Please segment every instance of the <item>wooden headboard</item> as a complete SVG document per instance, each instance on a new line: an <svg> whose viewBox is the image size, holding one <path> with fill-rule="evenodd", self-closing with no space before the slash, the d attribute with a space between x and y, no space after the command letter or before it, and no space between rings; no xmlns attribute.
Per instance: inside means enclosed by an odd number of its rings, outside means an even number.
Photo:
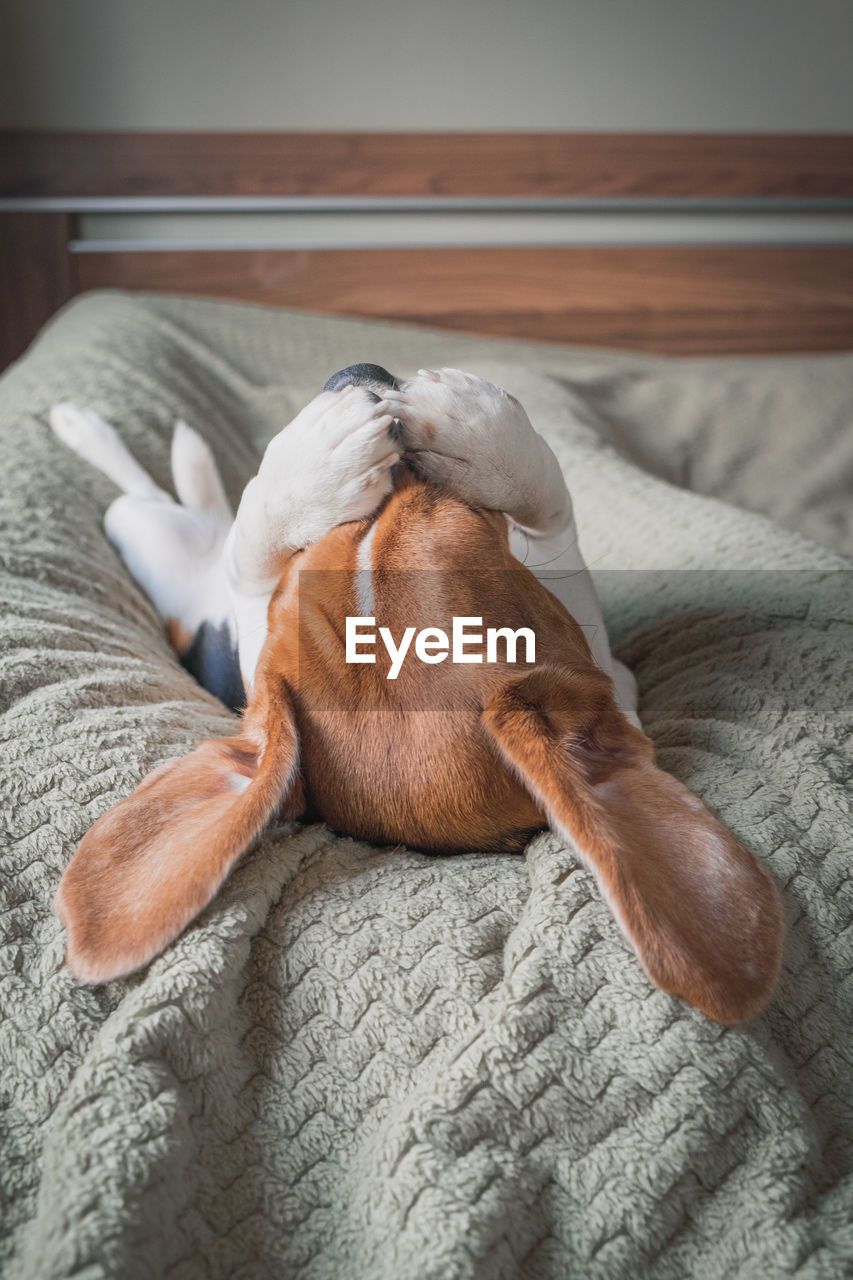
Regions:
<svg viewBox="0 0 853 1280"><path fill-rule="evenodd" d="M842 135L280 133L50 133L0 132L0 367L19 354L54 310L79 291L102 287L173 291L529 339L683 354L838 350L853 347L853 137ZM398 214L451 211L523 214L542 211L565 217L565 242L534 246L513 244L374 247L247 246L225 248L150 243L87 243L80 235L81 220L94 212L121 214L259 211ZM803 239L801 230L765 243L664 242L578 243L571 229L578 216L605 221L612 213L754 218L832 219L833 234Z"/></svg>

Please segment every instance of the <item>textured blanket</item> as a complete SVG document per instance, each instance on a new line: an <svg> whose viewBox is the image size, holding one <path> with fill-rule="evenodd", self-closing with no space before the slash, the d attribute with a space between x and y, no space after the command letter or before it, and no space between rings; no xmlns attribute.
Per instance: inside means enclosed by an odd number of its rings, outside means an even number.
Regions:
<svg viewBox="0 0 853 1280"><path fill-rule="evenodd" d="M198 301L96 294L71 305L0 383L2 791L0 1023L2 1274L10 1278L293 1277L365 1280L482 1277L831 1277L853 1273L853 842L851 811L853 628L849 523L853 358L668 362L473 339ZM768 1013L749 1027L725 1029L651 986L571 848L545 832L519 857L376 850L316 827L271 829L197 923L144 973L105 987L82 987L63 966L63 935L50 903L61 872L87 827L157 764L233 727L234 719L175 664L155 615L104 538L100 520L116 490L52 437L45 417L52 402L69 398L102 411L164 487L172 422L180 414L208 438L236 499L263 445L339 366L371 359L401 373L445 362L500 381L520 398L564 465L616 648L639 676L642 717L663 766L687 783L772 868L783 894L788 930L781 983Z"/></svg>

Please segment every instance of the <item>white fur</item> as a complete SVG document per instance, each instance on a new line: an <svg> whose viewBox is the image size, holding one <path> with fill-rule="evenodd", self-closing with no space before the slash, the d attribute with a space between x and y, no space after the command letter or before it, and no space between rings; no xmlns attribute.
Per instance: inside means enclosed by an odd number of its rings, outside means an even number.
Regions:
<svg viewBox="0 0 853 1280"><path fill-rule="evenodd" d="M564 525L559 532L543 535L521 529L510 520L510 550L563 605L583 631L596 664L612 678L617 706L638 729L642 727L637 714L637 685L632 673L612 656L606 626L592 579L580 550L574 519L570 509Z"/></svg>
<svg viewBox="0 0 853 1280"><path fill-rule="evenodd" d="M643 728L638 712L638 688L636 680L632 672L622 663L614 658L612 662L612 677L616 702L625 717L637 728L642 730Z"/></svg>
<svg viewBox="0 0 853 1280"><path fill-rule="evenodd" d="M297 550L318 540L338 524L370 516L391 488L391 466L400 459L388 433L393 419L363 388L348 387L342 392L322 392L268 444L257 475L245 488L228 546L229 571L238 590L264 589L276 583L288 558Z"/></svg>
<svg viewBox="0 0 853 1280"><path fill-rule="evenodd" d="M247 693L252 687L258 662L267 638L269 607L272 591L264 591L256 594L234 591L230 577L226 571L225 575L234 621L238 647L238 657L241 675Z"/></svg>
<svg viewBox="0 0 853 1280"><path fill-rule="evenodd" d="M169 502L173 501L170 495L160 488L127 450L114 427L93 410L79 407L68 401L54 406L50 412L49 420L54 433L69 447L97 469L104 473L126 494Z"/></svg>
<svg viewBox="0 0 853 1280"><path fill-rule="evenodd" d="M571 518L571 502L560 467L549 445L534 429L520 403L505 390L477 376L448 367L437 371L422 370L398 390L386 392L386 402L404 425L404 448L416 454L420 472L463 496L476 505L506 513L516 524L540 534L558 533Z"/></svg>
<svg viewBox="0 0 853 1280"><path fill-rule="evenodd" d="M104 524L107 535L164 620L175 619L184 631L192 635L205 620L217 626L233 616L223 559L223 548L231 523L205 513L194 512L175 503L123 495L115 500L106 512Z"/></svg>
<svg viewBox="0 0 853 1280"><path fill-rule="evenodd" d="M356 599L359 615L364 616L373 615L374 605L372 550L377 526L374 523L359 545L356 564L355 585Z"/></svg>
<svg viewBox="0 0 853 1280"><path fill-rule="evenodd" d="M174 483L179 500L186 508L214 516L230 525L233 520L233 512L225 494L224 488L210 448L200 435L182 420L178 420L175 425L171 450L171 466Z"/></svg>

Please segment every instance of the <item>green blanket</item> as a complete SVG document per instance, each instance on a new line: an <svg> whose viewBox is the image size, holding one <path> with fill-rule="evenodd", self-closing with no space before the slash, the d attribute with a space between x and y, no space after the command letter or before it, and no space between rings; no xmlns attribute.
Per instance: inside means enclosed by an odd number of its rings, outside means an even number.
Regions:
<svg viewBox="0 0 853 1280"><path fill-rule="evenodd" d="M482 1277L832 1277L853 1272L853 906L850 783L853 748L853 616L849 511L853 358L671 362L496 342L192 300L97 294L72 304L0 383L2 442L2 851L0 1078L5 1105L0 1162L3 1276L21 1278L293 1277L365 1280ZM63 966L63 935L50 903L62 870L87 827L155 766L235 724L174 662L154 612L104 538L100 521L116 490L51 436L45 415L53 402L70 399L103 411L164 487L172 422L180 414L208 438L236 499L260 448L339 366L373 360L402 373L444 362L501 381L520 398L564 465L616 648L639 676L642 717L663 766L690 785L773 870L783 893L788 931L781 984L767 1013L748 1028L725 1029L651 986L571 847L545 832L519 857L376 850L316 827L271 829L198 922L143 974L103 987L82 987Z"/></svg>

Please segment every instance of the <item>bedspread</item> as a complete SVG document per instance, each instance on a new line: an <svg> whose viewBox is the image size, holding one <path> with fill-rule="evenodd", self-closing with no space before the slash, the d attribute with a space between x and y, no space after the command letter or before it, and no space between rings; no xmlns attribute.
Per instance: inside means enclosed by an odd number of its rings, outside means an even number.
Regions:
<svg viewBox="0 0 853 1280"><path fill-rule="evenodd" d="M849 532L839 486L849 462L853 356L796 361L664 361L493 341L195 300L102 293L74 302L0 382L0 592L0 715L3 825L0 930L0 1083L4 1102L0 1172L3 1275L18 1280L82 1277L408 1278L834 1276L853 1273L853 824L851 817L853 610ZM504 383L520 399L564 466L615 646L639 677L642 718L662 765L684 781L771 867L783 894L788 934L777 997L753 1025L725 1029L652 986L572 848L545 832L519 857L375 849L317 827L273 826L197 922L142 974L98 988L80 985L63 965L63 933L50 902L61 872L88 826L157 764L234 727L234 718L175 664L156 617L101 532L112 484L58 444L46 424L51 403L69 398L102 411L164 487L172 422L182 415L208 439L236 500L264 444L339 366L369 359L399 372L452 363ZM777 440L792 462L773 483L759 462ZM793 469L802 501L783 485Z"/></svg>

